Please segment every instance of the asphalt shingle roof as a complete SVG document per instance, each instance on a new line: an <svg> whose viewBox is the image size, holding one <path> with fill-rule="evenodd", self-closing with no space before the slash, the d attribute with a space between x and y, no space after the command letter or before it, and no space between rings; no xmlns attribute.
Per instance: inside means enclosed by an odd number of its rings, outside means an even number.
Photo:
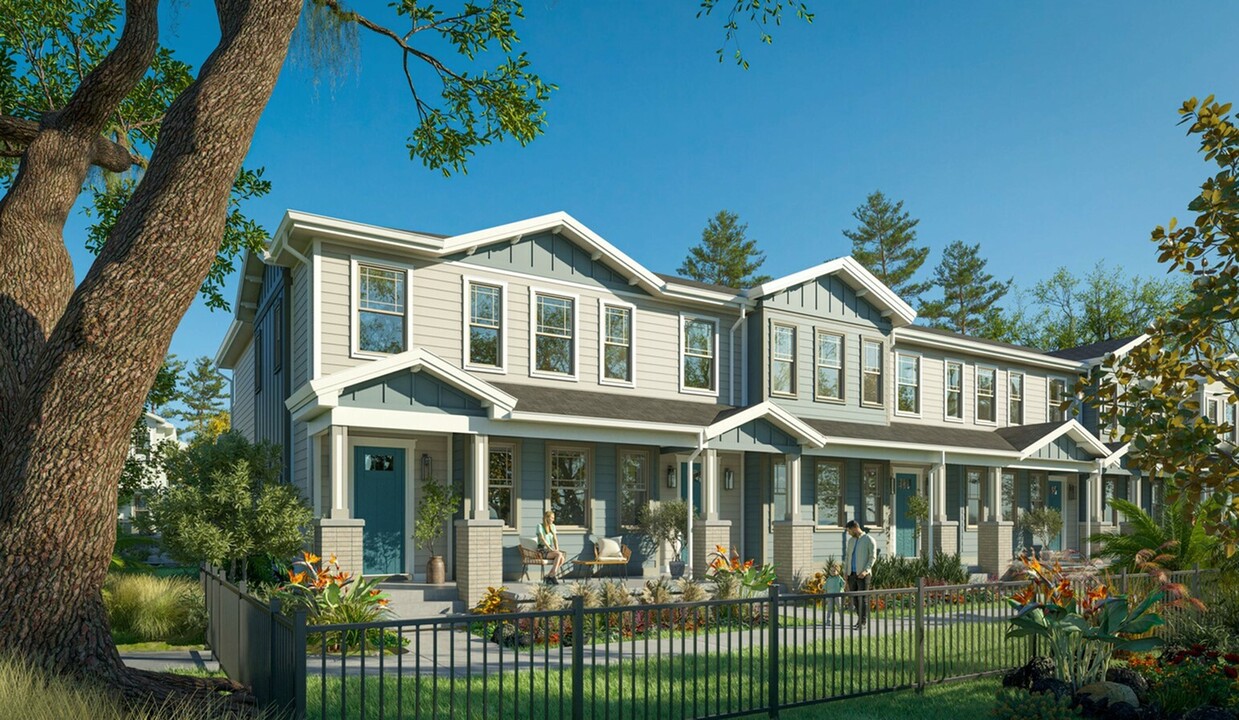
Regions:
<svg viewBox="0 0 1239 720"><path fill-rule="evenodd" d="M735 409L727 405L615 393L566 389L513 383L491 383L496 387L517 398L516 411L609 419L703 426L711 424L719 417Z"/></svg>
<svg viewBox="0 0 1239 720"><path fill-rule="evenodd" d="M975 342L996 347L1040 354L1046 354L1042 350L991 339L969 335L941 328L919 325L913 325L912 329L931 333Z"/></svg>
<svg viewBox="0 0 1239 720"><path fill-rule="evenodd" d="M666 281L683 285L721 292L732 294L739 292L737 289L728 286L704 282L668 274L658 273L653 273L658 277Z"/></svg>
<svg viewBox="0 0 1239 720"><path fill-rule="evenodd" d="M1136 339L1140 335L1133 335L1084 345L1052 351L1047 354L1052 356L1075 361L1081 361L1099 358L1124 346Z"/></svg>

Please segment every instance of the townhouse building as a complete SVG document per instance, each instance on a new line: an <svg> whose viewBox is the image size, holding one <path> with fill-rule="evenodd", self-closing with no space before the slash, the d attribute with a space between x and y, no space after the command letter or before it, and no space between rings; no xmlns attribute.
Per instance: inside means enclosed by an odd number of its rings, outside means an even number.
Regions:
<svg viewBox="0 0 1239 720"><path fill-rule="evenodd" d="M455 236L401 230L289 211L284 217L265 257L246 257L233 318L216 361L233 372L232 418L236 431L283 446L287 475L315 510L314 547L356 573L421 576L427 557L411 540L418 496L427 481L451 481L464 491L460 509L447 531L447 568L465 601L521 573L518 543L533 534L544 510L554 510L568 556L591 557L593 537L633 536L642 506L677 498L690 501L691 538L684 559L700 573L714 545L735 546L743 555L774 563L783 582L810 572L843 550L845 522L856 518L871 530L884 552L912 556L922 547L957 553L978 571L999 574L1031 539L1015 528L1020 513L1044 504L1060 509L1067 522L1052 547L1083 549L1092 531L1117 531L1121 520L1105 500L1121 496L1155 508L1159 490L1123 469L1123 454L1088 408L1066 405L1078 378L1111 351L1123 351L1139 338L1049 353L918 326L914 309L848 256L738 291L652 272L568 214L557 213ZM631 573L657 573L658 559L634 540ZM908 502L916 495L929 499L930 515L918 535Z"/></svg>

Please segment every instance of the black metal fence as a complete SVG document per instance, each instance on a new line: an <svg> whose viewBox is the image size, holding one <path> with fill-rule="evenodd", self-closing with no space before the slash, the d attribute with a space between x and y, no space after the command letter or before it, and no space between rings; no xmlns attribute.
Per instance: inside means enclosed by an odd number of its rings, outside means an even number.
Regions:
<svg viewBox="0 0 1239 720"><path fill-rule="evenodd" d="M264 706L285 710L295 718L490 718L567 719L723 718L763 713L775 718L783 709L1000 673L1023 663L1033 652L1028 640L1005 640L1007 621L1014 612L1005 600L1028 585L1024 581L934 586L921 581L917 587L831 595L785 594L776 588L756 598L590 608L577 596L561 607L493 615L468 615L354 624L306 626L304 616L282 617L276 607L255 601L217 575L203 571L212 617L208 640L230 678L252 685ZM1123 587L1152 584L1148 577L1124 576ZM1199 574L1184 576L1199 588Z"/></svg>

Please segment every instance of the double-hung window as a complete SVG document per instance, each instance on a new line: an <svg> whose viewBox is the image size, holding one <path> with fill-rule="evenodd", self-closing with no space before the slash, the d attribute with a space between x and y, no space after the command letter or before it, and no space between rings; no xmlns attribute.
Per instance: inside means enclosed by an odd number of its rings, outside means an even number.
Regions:
<svg viewBox="0 0 1239 720"><path fill-rule="evenodd" d="M1066 412L1062 406L1066 398L1066 381L1059 378L1053 378L1049 380L1048 418L1052 422L1063 422L1066 418Z"/></svg>
<svg viewBox="0 0 1239 720"><path fill-rule="evenodd" d="M588 527L589 453L584 449L552 447L549 452L550 476L550 510L555 513L557 525L580 527Z"/></svg>
<svg viewBox="0 0 1239 720"><path fill-rule="evenodd" d="M1206 405L1207 411L1207 418L1216 425L1220 424L1219 409L1220 406L1218 400L1214 398L1209 398Z"/></svg>
<svg viewBox="0 0 1239 720"><path fill-rule="evenodd" d="M882 391L883 381L882 343L871 340L863 340L862 345L862 404L879 405L883 404L883 395Z"/></svg>
<svg viewBox="0 0 1239 720"><path fill-rule="evenodd" d="M357 264L357 348L360 352L391 354L403 352L408 346L406 334L406 271L365 264Z"/></svg>
<svg viewBox="0 0 1239 720"><path fill-rule="evenodd" d="M630 384L633 380L633 309L629 307L604 304L602 315L602 340L603 344L602 357L602 377L604 381Z"/></svg>
<svg viewBox="0 0 1239 720"><path fill-rule="evenodd" d="M920 356L898 354L897 359L896 389L897 393L897 411L900 413L916 415L920 413Z"/></svg>
<svg viewBox="0 0 1239 720"><path fill-rule="evenodd" d="M945 366L945 415L947 419L962 420L964 414L963 391L963 380L964 374L962 362L946 361Z"/></svg>
<svg viewBox="0 0 1239 720"><path fill-rule="evenodd" d="M1024 423L1024 404L1023 400L1024 390L1024 373L1008 372L1008 399L1009 413L1008 424L1013 425L1019 425Z"/></svg>
<svg viewBox="0 0 1239 720"><path fill-rule="evenodd" d="M795 395L796 359L796 332L794 327L776 324L772 326L771 379L771 393L781 395Z"/></svg>
<svg viewBox="0 0 1239 720"><path fill-rule="evenodd" d="M982 504L983 480L986 470L982 468L966 467L965 472L966 498L966 524L973 527L979 523Z"/></svg>
<svg viewBox="0 0 1239 720"><path fill-rule="evenodd" d="M681 360L681 382L684 390L713 393L718 391L716 380L716 355L717 321L705 318L682 317Z"/></svg>
<svg viewBox="0 0 1239 720"><path fill-rule="evenodd" d="M996 419L995 397L996 379L996 370L992 368L983 368L979 367L976 371L976 421L994 423Z"/></svg>
<svg viewBox="0 0 1239 720"><path fill-rule="evenodd" d="M819 330L815 333L817 343L815 392L817 400L843 400L843 337Z"/></svg>
<svg viewBox="0 0 1239 720"><path fill-rule="evenodd" d="M622 450L620 456L620 527L638 527L641 510L647 505L648 496L649 454L643 450Z"/></svg>
<svg viewBox="0 0 1239 720"><path fill-rule="evenodd" d="M503 322L504 316L503 286L469 282L468 365L490 368L503 368L505 355Z"/></svg>
<svg viewBox="0 0 1239 720"><path fill-rule="evenodd" d="M574 298L534 292L535 316L535 333L533 369L535 373L555 376L576 377L576 304Z"/></svg>
<svg viewBox="0 0 1239 720"><path fill-rule="evenodd" d="M842 499L844 468L844 463L840 461L818 459L815 465L817 524L828 526L843 526Z"/></svg>
<svg viewBox="0 0 1239 720"><path fill-rule="evenodd" d="M1029 493L1030 497L1029 504L1030 509L1039 509L1044 507L1045 503L1047 479L1045 474L1041 473L1032 473L1029 478Z"/></svg>
<svg viewBox="0 0 1239 720"><path fill-rule="evenodd" d="M1165 490L1164 481L1155 479L1150 481L1150 510L1153 519L1158 522L1163 522L1163 517L1165 509Z"/></svg>
<svg viewBox="0 0 1239 720"><path fill-rule="evenodd" d="M515 451L514 446L491 444L489 450L487 498L490 519L501 519L506 527L515 527L514 483L515 479Z"/></svg>
<svg viewBox="0 0 1239 720"><path fill-rule="evenodd" d="M1017 519L1017 502L1016 477L1015 472L1004 470L1001 475L1001 502L1002 520L1006 522L1015 522Z"/></svg>
<svg viewBox="0 0 1239 720"><path fill-rule="evenodd" d="M884 474L884 466L880 464L867 463L862 466L862 494L861 507L862 523L869 526L881 526L881 494L882 484L881 479Z"/></svg>

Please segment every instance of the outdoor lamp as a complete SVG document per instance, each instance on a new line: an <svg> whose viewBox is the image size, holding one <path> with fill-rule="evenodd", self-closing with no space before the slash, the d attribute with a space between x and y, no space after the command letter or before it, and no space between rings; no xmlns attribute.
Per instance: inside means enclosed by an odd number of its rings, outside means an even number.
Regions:
<svg viewBox="0 0 1239 720"><path fill-rule="evenodd" d="M422 476L422 480L426 481L430 479L432 475L433 465L433 460L429 453L423 453L421 456Z"/></svg>
<svg viewBox="0 0 1239 720"><path fill-rule="evenodd" d="M726 490L732 490L734 487L734 471L730 468L726 468L724 471L724 486Z"/></svg>
<svg viewBox="0 0 1239 720"><path fill-rule="evenodd" d="M676 488L676 476L674 466L668 464L666 477L667 479L667 487L672 488Z"/></svg>

